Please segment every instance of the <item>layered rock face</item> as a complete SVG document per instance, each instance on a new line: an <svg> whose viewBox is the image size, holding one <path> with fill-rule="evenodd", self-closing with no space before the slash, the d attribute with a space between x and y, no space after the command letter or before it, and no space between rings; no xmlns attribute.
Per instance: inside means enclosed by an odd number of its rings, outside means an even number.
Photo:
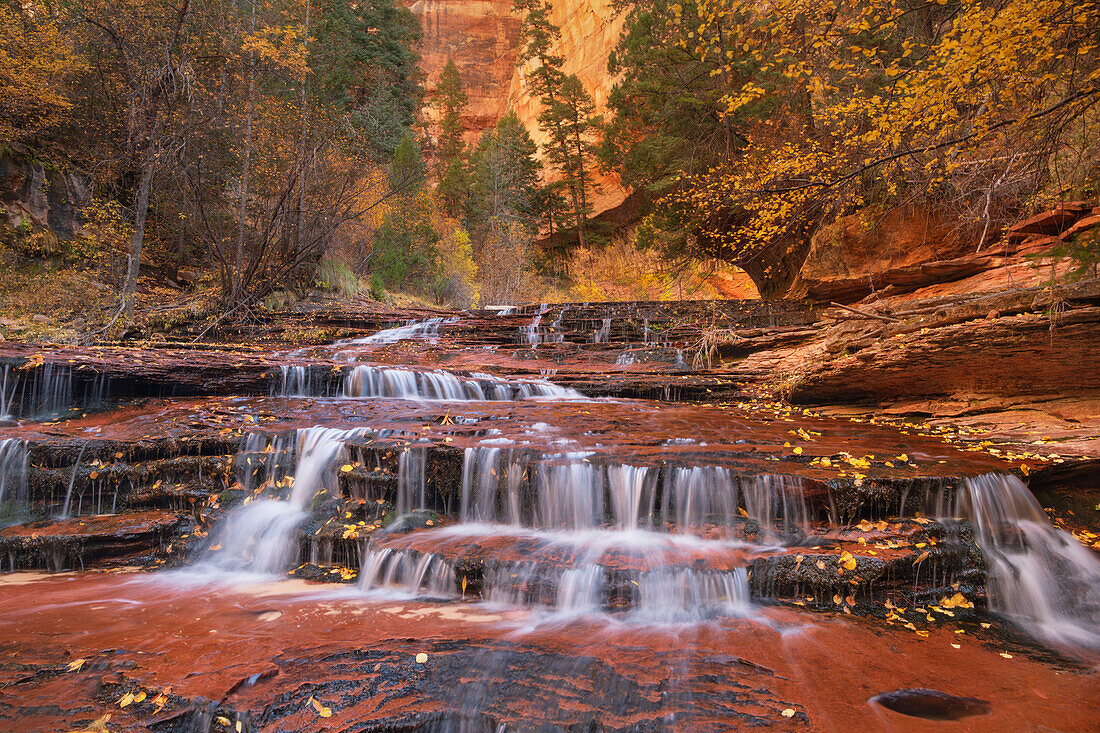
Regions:
<svg viewBox="0 0 1100 733"><path fill-rule="evenodd" d="M426 86L431 92L448 58L453 59L459 70L469 100L464 121L468 142L474 144L481 134L510 110L516 113L540 147L546 140L538 128L539 101L528 94L525 69L516 65L521 43L520 34L521 16L512 10L512 0L418 0L407 7L420 21L424 32L420 66L427 76ZM564 73L577 75L601 112L605 107L613 82L607 71L607 59L619 36L621 21L615 14L608 0L555 0L551 21L561 29L561 45L557 52L564 58ZM594 213L598 214L622 203L627 193L616 176L600 176L600 190L594 200ZM426 110L430 120L435 111Z"/></svg>
<svg viewBox="0 0 1100 733"><path fill-rule="evenodd" d="M90 202L89 181L81 174L47 166L27 151L16 149L0 153L0 211L12 228L24 224L48 230L61 239L70 239L81 225L79 211Z"/></svg>

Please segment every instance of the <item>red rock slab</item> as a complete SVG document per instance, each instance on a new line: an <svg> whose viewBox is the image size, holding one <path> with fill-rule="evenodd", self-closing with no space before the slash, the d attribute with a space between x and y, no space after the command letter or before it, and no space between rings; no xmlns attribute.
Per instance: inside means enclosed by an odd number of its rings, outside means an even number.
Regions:
<svg viewBox="0 0 1100 733"><path fill-rule="evenodd" d="M28 523L0 529L0 539L78 538L83 539L101 539L122 538L154 533L170 529L179 522L179 515L173 512L161 511L146 511L131 513L81 516L63 520L53 520Z"/></svg>
<svg viewBox="0 0 1100 733"><path fill-rule="evenodd" d="M504 527L497 534L471 534L451 528L422 530L402 535L377 535L371 542L371 549L411 550L439 555L451 560L491 558L500 563L532 563L563 568L582 564L597 564L610 570L644 572L655 568L688 567L699 570L726 571L747 566L765 550L759 547L742 546L738 543L710 542L672 535L655 535L643 539L605 529L557 535L550 532L515 530Z"/></svg>
<svg viewBox="0 0 1100 733"><path fill-rule="evenodd" d="M1063 240L1067 240L1093 228L1100 227L1100 214L1094 213L1079 220L1060 235Z"/></svg>
<svg viewBox="0 0 1100 733"><path fill-rule="evenodd" d="M992 630L932 628L925 635L846 616L768 609L751 618L731 618L701 625L629 626L595 618L540 624L536 615L494 613L479 604L433 604L359 600L288 582L249 587L206 585L171 577L77 574L48 577L17 573L1 579L5 602L0 608L0 728L24 731L78 730L110 712L110 731L142 730L158 721L187 721L196 707L231 721L246 719L252 731L411 730L465 714L474 720L518 726L741 730L751 727L820 731L857 730L928 731L931 723L868 703L874 695L904 688L929 688L990 703L990 714L934 725L944 731L1091 730L1100 726L1100 691L1096 669L1008 642ZM121 707L125 694L146 697Z"/></svg>
<svg viewBox="0 0 1100 733"><path fill-rule="evenodd" d="M723 457L754 473L797 473L816 480L831 480L851 465L834 461L831 467L810 464L813 457L876 456L871 466L859 470L869 476L894 477L971 475L1010 469L1009 463L988 456L963 452L931 436L907 434L894 428L812 416L783 406L669 404L639 400L596 401L438 402L257 397L164 400L59 423L0 429L0 436L47 442L68 439L112 441L189 440L201 436L234 436L253 431L278 432L314 426L387 428L407 431L405 440L463 448L481 443L479 432L491 427L502 432L494 437L514 439L514 445L552 453L589 450L613 459L644 463L662 459L680 459L698 465L723 465ZM897 461L899 455L908 456L908 462ZM459 417L471 421L453 425ZM531 429L540 422L546 429Z"/></svg>
<svg viewBox="0 0 1100 733"><path fill-rule="evenodd" d="M1093 204L1085 202L1071 202L1035 215L1008 228L1007 232L1009 236L1027 234L1057 235L1064 231L1082 216L1084 212L1090 210Z"/></svg>

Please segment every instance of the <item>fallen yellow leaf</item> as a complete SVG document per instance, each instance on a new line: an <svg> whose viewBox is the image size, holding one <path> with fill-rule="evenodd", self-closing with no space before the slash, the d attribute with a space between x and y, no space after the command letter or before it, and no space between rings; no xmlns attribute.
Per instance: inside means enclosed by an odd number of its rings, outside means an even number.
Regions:
<svg viewBox="0 0 1100 733"><path fill-rule="evenodd" d="M855 569L857 565L857 561L851 553L847 551L843 551L837 563L845 569L850 571Z"/></svg>
<svg viewBox="0 0 1100 733"><path fill-rule="evenodd" d="M332 713L331 709L321 704L321 703L311 696L309 702L317 712L320 717L325 718L331 717Z"/></svg>

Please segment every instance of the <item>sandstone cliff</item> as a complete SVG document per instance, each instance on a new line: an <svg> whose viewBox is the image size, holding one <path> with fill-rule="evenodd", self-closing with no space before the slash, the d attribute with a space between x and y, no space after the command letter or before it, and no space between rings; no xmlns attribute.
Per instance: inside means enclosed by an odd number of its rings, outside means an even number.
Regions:
<svg viewBox="0 0 1100 733"><path fill-rule="evenodd" d="M407 6L420 21L424 33L421 60L428 90L432 90L447 59L452 57L460 72L469 100L465 122L469 143L473 142L509 110L515 111L535 140L540 144L545 140L538 129L539 102L528 95L523 69L517 66L521 17L512 10L512 0L418 0ZM607 58L618 39L621 23L607 0L555 0L552 20L561 30L561 46L558 52L565 58L564 71L578 76L600 110L604 108L613 83L607 71ZM601 191L594 199L594 215L620 205L628 194L615 176L599 176Z"/></svg>

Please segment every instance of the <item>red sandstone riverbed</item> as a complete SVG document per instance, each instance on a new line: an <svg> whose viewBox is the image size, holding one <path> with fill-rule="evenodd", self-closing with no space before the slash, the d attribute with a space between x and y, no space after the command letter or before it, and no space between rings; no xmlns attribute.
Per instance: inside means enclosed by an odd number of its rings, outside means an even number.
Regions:
<svg viewBox="0 0 1100 733"><path fill-rule="evenodd" d="M927 636L879 622L775 608L762 609L752 618L728 618L700 625L630 626L597 617L542 625L531 612L499 611L480 604L438 604L365 597L355 591L289 582L228 586L166 574L62 574L50 576L20 573L0 578L0 729L27 731L78 731L109 713L108 731L185 730L195 708L210 708L211 730L229 730L217 718L253 730L299 731L404 729L445 723L466 708L520 730L547 724L565 726L597 719L608 729L651 721L675 730L737 730L759 726L798 730L991 731L1100 729L1100 680L1095 669L1012 644L976 625L929 628ZM989 702L992 712L950 723L900 715L867 701L878 693L919 686ZM144 699L119 707L127 694L138 696Z"/></svg>

